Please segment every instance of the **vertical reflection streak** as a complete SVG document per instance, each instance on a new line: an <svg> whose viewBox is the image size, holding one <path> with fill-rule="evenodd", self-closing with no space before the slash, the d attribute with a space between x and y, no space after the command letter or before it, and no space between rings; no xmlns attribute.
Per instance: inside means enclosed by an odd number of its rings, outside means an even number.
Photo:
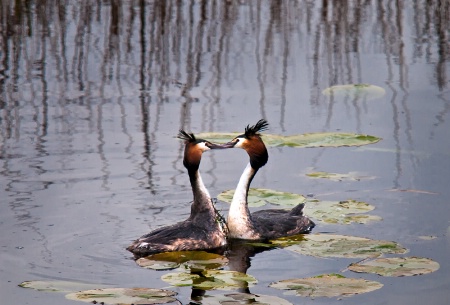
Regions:
<svg viewBox="0 0 450 305"><path fill-rule="evenodd" d="M156 193L153 183L153 161L151 158L151 146L155 143L151 143L149 135L149 104L147 101L147 91L151 88L152 80L151 73L149 79L149 87L147 88L146 74L148 70L146 63L146 57L147 51L146 47L147 43L146 38L146 4L144 0L140 0L139 4L140 10L140 59L141 57L139 73L140 77L139 81L140 85L140 96L139 94L141 117L141 130L143 137L143 160L141 164L141 170L146 174L148 187L152 195ZM151 44L150 55L154 53L154 45ZM154 32L150 29L152 34ZM148 97L149 101L150 97Z"/></svg>

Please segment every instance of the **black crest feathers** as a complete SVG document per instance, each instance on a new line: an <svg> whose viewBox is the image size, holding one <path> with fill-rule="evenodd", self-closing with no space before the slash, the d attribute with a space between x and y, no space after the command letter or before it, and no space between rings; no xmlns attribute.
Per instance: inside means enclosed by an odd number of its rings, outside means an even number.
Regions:
<svg viewBox="0 0 450 305"><path fill-rule="evenodd" d="M190 134L181 129L180 129L178 134L177 137L178 138L184 140L188 142L196 142L197 140L194 135L195 134L191 133Z"/></svg>
<svg viewBox="0 0 450 305"><path fill-rule="evenodd" d="M248 125L247 126L245 129L245 137L247 138L258 134L258 132L264 131L268 129L268 127L269 123L264 119L260 119L256 124L252 126Z"/></svg>

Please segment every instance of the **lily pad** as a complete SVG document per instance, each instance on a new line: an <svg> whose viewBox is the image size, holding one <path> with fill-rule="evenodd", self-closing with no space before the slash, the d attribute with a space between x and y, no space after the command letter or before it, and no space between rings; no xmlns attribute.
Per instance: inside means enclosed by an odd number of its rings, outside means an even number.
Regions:
<svg viewBox="0 0 450 305"><path fill-rule="evenodd" d="M377 178L374 176L368 176L360 175L359 173L355 172L350 172L347 174L332 173L324 172L310 172L312 173L307 173L306 176L313 178L321 178L328 179L334 181L354 181L367 180L371 180Z"/></svg>
<svg viewBox="0 0 450 305"><path fill-rule="evenodd" d="M90 303L115 304L119 304L123 305L128 304L163 304L178 301L174 297L177 293L169 290L146 288L108 288L106 289L99 289L89 290L71 293L66 295L66 299Z"/></svg>
<svg viewBox="0 0 450 305"><path fill-rule="evenodd" d="M378 86L367 84L347 84L345 85L336 85L325 89L322 92L323 95L329 96L337 98L346 98L354 100L371 100L383 97L385 94L385 90Z"/></svg>
<svg viewBox="0 0 450 305"><path fill-rule="evenodd" d="M383 276L397 277L406 276L413 276L423 274L431 273L438 270L440 267L439 263L427 258L417 257L398 257L394 258L380 258L369 261L351 264L348 269L355 272L374 273Z"/></svg>
<svg viewBox="0 0 450 305"><path fill-rule="evenodd" d="M178 251L174 252L170 252L160 253L141 258L135 261L138 265L144 268L156 270L165 270L177 268L182 265L185 268L193 271L197 271L209 269L216 269L225 266L228 262L227 258L218 254L211 253L203 251Z"/></svg>
<svg viewBox="0 0 450 305"><path fill-rule="evenodd" d="M264 305L291 305L293 304L281 298L274 296L258 294L258 295L253 294L249 293L230 293L232 294L217 295L211 296L205 295L198 304L209 305L237 305L241 304Z"/></svg>
<svg viewBox="0 0 450 305"><path fill-rule="evenodd" d="M331 147L354 146L361 146L375 143L381 140L381 138L369 135L349 133L343 133L325 132L323 133L310 133L287 136L268 134L263 134L262 137L264 142L267 146L278 147L286 146L291 147L305 147L309 148L318 147ZM207 139L214 142L221 143L226 143L242 133L200 133L196 137Z"/></svg>
<svg viewBox="0 0 450 305"><path fill-rule="evenodd" d="M402 254L407 252L407 249L392 241L374 240L360 237L317 233L318 234L312 234L304 235L303 240L286 248L287 249L301 254L319 257L332 257L355 258L375 258L385 253L394 254ZM283 241L273 240L272 243L283 246L289 238L285 238Z"/></svg>
<svg viewBox="0 0 450 305"><path fill-rule="evenodd" d="M314 277L306 278L284 280L271 284L270 287L279 289L295 291L297 295L311 298L320 297L340 297L342 296L347 297L359 294L370 292L381 288L384 285L375 281L370 281L362 279L349 278L336 274L327 274Z"/></svg>
<svg viewBox="0 0 450 305"><path fill-rule="evenodd" d="M305 202L306 198L300 194L296 194L287 192L283 192L269 189L257 188L250 188L248 196L248 205L252 207L260 207L266 205L267 203L289 207L294 207L301 203ZM220 200L229 203L231 203L235 190L228 190L219 194L217 197Z"/></svg>
<svg viewBox="0 0 450 305"><path fill-rule="evenodd" d="M240 272L221 270L206 270L200 273L169 273L162 276L161 279L170 284L176 286L191 286L194 288L206 290L217 289L227 290L248 287L258 282L254 277Z"/></svg>
<svg viewBox="0 0 450 305"><path fill-rule="evenodd" d="M429 235L425 236L418 236L419 239L424 240L432 240L437 239L437 236Z"/></svg>
<svg viewBox="0 0 450 305"><path fill-rule="evenodd" d="M65 281L41 281L26 281L19 284L20 287L33 289L39 291L60 292L64 292L66 293L80 290L93 289L98 288L99 284L90 284L77 282Z"/></svg>
<svg viewBox="0 0 450 305"><path fill-rule="evenodd" d="M379 221L383 219L375 215L360 215L374 209L375 207L365 202L352 200L346 200L344 201L308 201L304 209L305 215L314 218L315 221L331 224L345 224L358 223L363 224L375 221Z"/></svg>

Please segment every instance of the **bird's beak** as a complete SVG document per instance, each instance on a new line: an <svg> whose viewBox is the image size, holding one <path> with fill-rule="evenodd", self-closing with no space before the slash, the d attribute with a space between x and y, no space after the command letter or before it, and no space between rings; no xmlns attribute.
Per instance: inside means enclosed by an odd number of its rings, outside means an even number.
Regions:
<svg viewBox="0 0 450 305"><path fill-rule="evenodd" d="M221 144L209 143L208 147L211 149L222 149L233 148L235 146L236 142L227 142L229 143Z"/></svg>

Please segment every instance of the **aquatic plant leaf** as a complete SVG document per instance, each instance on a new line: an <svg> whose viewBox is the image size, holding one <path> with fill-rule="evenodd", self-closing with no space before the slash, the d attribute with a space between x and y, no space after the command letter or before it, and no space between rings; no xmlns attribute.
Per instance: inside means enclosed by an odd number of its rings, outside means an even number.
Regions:
<svg viewBox="0 0 450 305"><path fill-rule="evenodd" d="M402 192L415 193L424 194L433 195L437 195L438 193L428 191L424 190L410 189L391 189L390 192Z"/></svg>
<svg viewBox="0 0 450 305"><path fill-rule="evenodd" d="M397 277L406 276L413 276L423 274L431 273L438 270L440 267L439 263L427 258L417 257L398 257L394 258L380 258L369 261L351 264L348 269L355 272L374 273L383 276Z"/></svg>
<svg viewBox="0 0 450 305"><path fill-rule="evenodd" d="M248 287L258 282L254 277L240 272L221 270L206 270L200 273L169 273L162 276L161 279L170 284L176 286L191 286L195 288L206 290L216 289L220 289L224 290Z"/></svg>
<svg viewBox="0 0 450 305"><path fill-rule="evenodd" d="M300 194L296 194L287 192L283 192L269 189L257 188L250 188L248 196L248 202L249 206L254 207L260 207L266 205L267 203L277 205L288 207L292 207L296 206L301 203L305 202L306 198ZM222 201L229 203L231 203L235 190L226 190L218 195L217 198Z"/></svg>
<svg viewBox="0 0 450 305"><path fill-rule="evenodd" d="M429 236L418 236L419 239L424 240L432 240L437 238L437 236L427 235Z"/></svg>
<svg viewBox="0 0 450 305"><path fill-rule="evenodd" d="M385 94L385 90L378 86L367 84L347 84L345 85L337 85L324 89L322 92L323 95L330 96L334 98L344 98L354 100L365 100L363 101L371 100L383 97Z"/></svg>
<svg viewBox="0 0 450 305"><path fill-rule="evenodd" d="M88 303L92 303L96 304L100 303L105 304L124 304L164 304L174 302L177 300L173 297L178 293L168 290L148 288L107 288L105 289L98 289L88 290L71 293L66 295L66 298L70 300L80 301Z"/></svg>
<svg viewBox="0 0 450 305"><path fill-rule="evenodd" d="M370 292L381 288L384 285L375 281L370 281L362 279L349 278L336 274L327 274L314 277L306 278L282 280L278 282L270 284L270 287L279 289L295 291L296 294L300 296L313 298L318 297L340 297L342 296L347 297L359 294Z"/></svg>
<svg viewBox="0 0 450 305"><path fill-rule="evenodd" d="M381 140L381 138L369 135L349 133L344 133L324 132L322 133L310 133L287 136L268 134L263 134L262 137L264 142L267 146L278 147L286 146L291 147L304 147L308 148L319 147L330 147L353 146L361 146L375 143ZM219 143L225 143L231 140L242 133L201 133L196 136L202 138Z"/></svg>
<svg viewBox="0 0 450 305"><path fill-rule="evenodd" d="M305 235L307 234L300 234L298 235L294 235L285 237L281 237L273 240L270 240L270 244L268 244L272 247L283 247L281 248L287 247L292 245L296 245L301 244L301 242L305 241Z"/></svg>
<svg viewBox="0 0 450 305"><path fill-rule="evenodd" d="M274 296L258 294L258 295L253 294L249 293L229 293L231 294L215 295L208 296L210 295L203 296L199 304L206 305L237 305L241 304L264 305L291 305L293 304L281 298Z"/></svg>
<svg viewBox="0 0 450 305"><path fill-rule="evenodd" d="M360 215L366 213L374 209L375 207L365 202L352 200L338 201L317 201L308 201L303 212L308 216L319 222L331 224L345 224L358 223L363 224L375 221L379 221L383 219L375 215Z"/></svg>
<svg viewBox="0 0 450 305"><path fill-rule="evenodd" d="M160 253L141 258L135 261L138 265L144 268L158 270L165 270L177 268L181 265L185 268L194 271L209 269L216 269L225 266L228 262L227 258L218 254L201 251L177 251L173 252Z"/></svg>
<svg viewBox="0 0 450 305"><path fill-rule="evenodd" d="M374 176L368 176L360 175L359 173L355 172L350 172L347 174L332 173L324 172L310 172L312 173L307 173L306 176L313 178L319 178L328 179L334 181L354 181L367 180L371 180L377 178Z"/></svg>
<svg viewBox="0 0 450 305"><path fill-rule="evenodd" d="M385 253L394 254L402 254L408 251L400 245L392 241L374 240L360 237L317 233L318 234L309 234L303 236L304 240L285 248L286 249L302 254L318 257L333 257L356 258L375 258ZM274 239L271 243L283 245L287 241L279 242Z"/></svg>
<svg viewBox="0 0 450 305"><path fill-rule="evenodd" d="M33 289L39 291L62 292L71 292L80 290L93 289L98 288L99 284L90 284L77 282L65 281L41 281L25 281L18 285L21 287Z"/></svg>

